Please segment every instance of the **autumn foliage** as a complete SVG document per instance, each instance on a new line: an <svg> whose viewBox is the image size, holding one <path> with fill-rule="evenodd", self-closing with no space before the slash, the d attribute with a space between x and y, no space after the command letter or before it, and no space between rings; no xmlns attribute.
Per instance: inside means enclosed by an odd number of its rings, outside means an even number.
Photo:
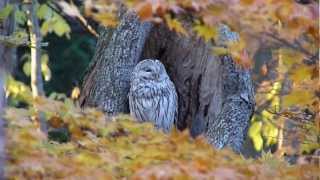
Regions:
<svg viewBox="0 0 320 180"><path fill-rule="evenodd" d="M299 164L293 166L271 154L264 154L261 158L256 160L244 158L227 149L219 151L215 150L202 138L192 139L187 132L173 132L169 134L165 134L154 129L152 125L147 123L138 123L126 116L119 116L106 122L103 113L92 109L81 110L73 106L69 99L63 102L50 99L35 99L34 104L43 111L52 127L59 128L65 127L70 136L70 140L66 142L52 141L38 130L36 114L33 108L23 109L9 108L6 113L6 118L8 123L7 134L9 138L7 143L8 163L5 175L11 179L55 179L59 178L70 179L86 178L91 179L117 179L125 177L135 179L234 179L246 179L251 178L260 179L288 177L302 179L318 178L319 167L315 164Z"/></svg>
<svg viewBox="0 0 320 180"><path fill-rule="evenodd" d="M319 179L320 166L319 157L313 153L320 149L319 85L319 1L315 0L150 0L143 1L133 0L120 1L115 0L84 0L80 6L68 1L59 1L62 11L86 24L88 19L111 28L117 26L121 12L128 10L136 12L141 21L149 21L156 24L162 23L180 36L196 36L211 46L213 55L230 54L237 63L247 68L252 68L256 91L256 109L247 135L255 151L260 153L257 159L245 158L227 149L217 151L209 145L204 138L191 139L187 131L182 132L174 131L169 134L165 134L154 129L152 125L147 123L138 123L128 116L122 115L113 118L107 117L101 112L95 109L79 109L75 103L63 94L52 93L50 97L33 99L29 87L11 77L7 79L6 92L10 106L5 113L7 137L6 147L7 155L6 177L10 179L86 179L222 179L279 179L283 177L290 179ZM70 38L71 29L67 21L50 5L51 0L37 6L37 16L41 21L41 32L43 36L53 33ZM224 46L217 44L219 24L226 24L234 31L239 33L240 40ZM17 32L11 36L0 37L1 42L5 40L9 45L20 45L25 43L28 35L24 32ZM52 75L49 66L49 56L43 50L42 57L43 76L49 81ZM43 112L50 127L48 136L39 130L39 112ZM16 20L21 29L25 24L26 20L24 9L18 9L15 13ZM9 5L0 11L0 21L8 17L13 10L13 6ZM30 61L26 61L22 68L26 75L30 74ZM287 157L299 156L293 164L289 164ZM77 88L71 95L76 100L80 92ZM277 146L274 154L269 152L271 146ZM261 51L267 54L267 58L260 58ZM89 31L98 37L95 31L90 27Z"/></svg>

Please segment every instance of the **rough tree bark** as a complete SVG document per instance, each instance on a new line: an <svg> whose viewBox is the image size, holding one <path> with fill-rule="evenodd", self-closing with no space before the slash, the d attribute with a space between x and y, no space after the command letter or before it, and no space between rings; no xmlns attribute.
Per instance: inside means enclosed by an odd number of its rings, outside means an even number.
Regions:
<svg viewBox="0 0 320 180"><path fill-rule="evenodd" d="M210 143L217 148L222 148L227 145L231 147L235 151L239 152L244 141L251 116L254 109L254 92L249 71L239 66L228 56L217 57L212 54L211 45L196 37L186 37L180 36L163 26L153 27L144 49L143 58L156 58L161 60L165 65L168 72L174 83L178 92L179 104L178 128L183 129L187 127L190 129L191 135L196 136L204 133Z"/></svg>
<svg viewBox="0 0 320 180"><path fill-rule="evenodd" d="M100 108L105 112L111 115L119 113L129 113L128 100L128 96L130 79L130 75L141 56L145 40L151 27L151 24L146 22L141 23L133 12L122 13L120 18L121 20L120 24L115 28L101 28L100 37L98 41L95 54L86 75L82 85L81 95L79 100L81 106L92 106Z"/></svg>
<svg viewBox="0 0 320 180"><path fill-rule="evenodd" d="M196 37L187 37L181 36L161 25L154 25L151 30L147 38L145 33L142 37L135 37L147 41L144 43L140 41L139 45L144 44L141 58L139 59L141 50L135 52L133 57L139 60L149 58L158 59L164 63L170 77L175 84L179 100L179 112L177 125L179 129L189 128L192 135L195 136L203 134L208 138L208 142L219 148L229 146L237 152L240 152L254 107L254 93L249 70L244 69L234 63L234 61L228 56L223 56L219 57L212 55L211 45ZM127 112L127 93L115 94L112 99L106 99L106 94L113 94L109 89L114 89L114 85L110 83L107 79L111 72L113 81L121 81L127 85L122 85L122 87L128 88L129 82L127 78L136 62L131 61L132 56L126 53L125 61L116 54L118 48L122 49L122 39L114 39L103 43L101 39L107 40L114 36L122 36L122 32L118 29L110 32L103 31L97 46L98 55L101 48L110 50L104 52L104 56L95 56L93 60L108 66L96 65L91 67L84 81L82 100L85 105L102 107L107 112ZM126 31L127 36L130 35L124 43L129 46L137 43L132 40L136 33ZM126 24L132 24L127 21L128 17L124 17L121 24L118 28ZM115 74L114 71L118 72L119 66L130 70L122 70L122 74ZM89 97L87 91L96 92L98 88L98 94ZM120 102L123 102L121 108L112 105ZM126 93L127 89L121 90ZM125 81L121 80L125 77Z"/></svg>
<svg viewBox="0 0 320 180"><path fill-rule="evenodd" d="M3 179L4 175L4 170L3 168L5 164L5 131L4 126L5 124L3 118L2 120L2 115L5 105L5 94L4 90L5 80L5 72L1 67L0 70L0 179Z"/></svg>

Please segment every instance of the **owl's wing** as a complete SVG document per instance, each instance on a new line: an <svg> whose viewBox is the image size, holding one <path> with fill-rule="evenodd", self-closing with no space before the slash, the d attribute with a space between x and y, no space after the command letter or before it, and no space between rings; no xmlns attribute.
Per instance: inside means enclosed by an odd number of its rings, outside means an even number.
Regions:
<svg viewBox="0 0 320 180"><path fill-rule="evenodd" d="M140 98L133 96L129 96L129 100L130 114L138 120L138 121L142 122L149 121L153 121L155 118L154 107L155 109L155 103L153 100L153 99L148 98L144 98L140 97Z"/></svg>
<svg viewBox="0 0 320 180"><path fill-rule="evenodd" d="M173 127L177 117L177 110L178 106L177 99L177 95L174 87L173 84L169 84L168 91L160 97L159 98L157 102L158 102L156 108L157 106L156 120L156 125L160 126L165 132L169 132Z"/></svg>

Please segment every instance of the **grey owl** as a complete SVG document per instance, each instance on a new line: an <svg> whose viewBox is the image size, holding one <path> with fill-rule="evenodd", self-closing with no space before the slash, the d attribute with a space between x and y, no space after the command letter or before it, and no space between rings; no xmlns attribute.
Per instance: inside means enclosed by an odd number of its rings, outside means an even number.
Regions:
<svg viewBox="0 0 320 180"><path fill-rule="evenodd" d="M135 117L139 122L143 122L148 121L153 123L157 129L161 129L165 132L169 132L173 128L177 118L178 102L177 94L173 83L170 79L166 71L164 65L160 61L151 59L147 59L138 63L135 67L132 74L129 95L129 104L130 112L131 116Z"/></svg>

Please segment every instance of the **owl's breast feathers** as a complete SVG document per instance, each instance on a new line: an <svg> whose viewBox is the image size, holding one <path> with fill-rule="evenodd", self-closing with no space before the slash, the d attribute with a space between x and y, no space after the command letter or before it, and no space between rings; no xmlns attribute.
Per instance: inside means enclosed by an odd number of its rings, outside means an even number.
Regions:
<svg viewBox="0 0 320 180"><path fill-rule="evenodd" d="M165 132L169 132L174 126L174 123L177 117L177 107L178 109L177 96L176 91L174 85L168 76L165 70L163 65L158 61L150 60L144 60L136 66L132 76L131 81L129 95L129 100L130 114L135 117L139 121L148 121L153 123L157 129L161 129ZM151 73L158 73L159 76L155 76Z"/></svg>

